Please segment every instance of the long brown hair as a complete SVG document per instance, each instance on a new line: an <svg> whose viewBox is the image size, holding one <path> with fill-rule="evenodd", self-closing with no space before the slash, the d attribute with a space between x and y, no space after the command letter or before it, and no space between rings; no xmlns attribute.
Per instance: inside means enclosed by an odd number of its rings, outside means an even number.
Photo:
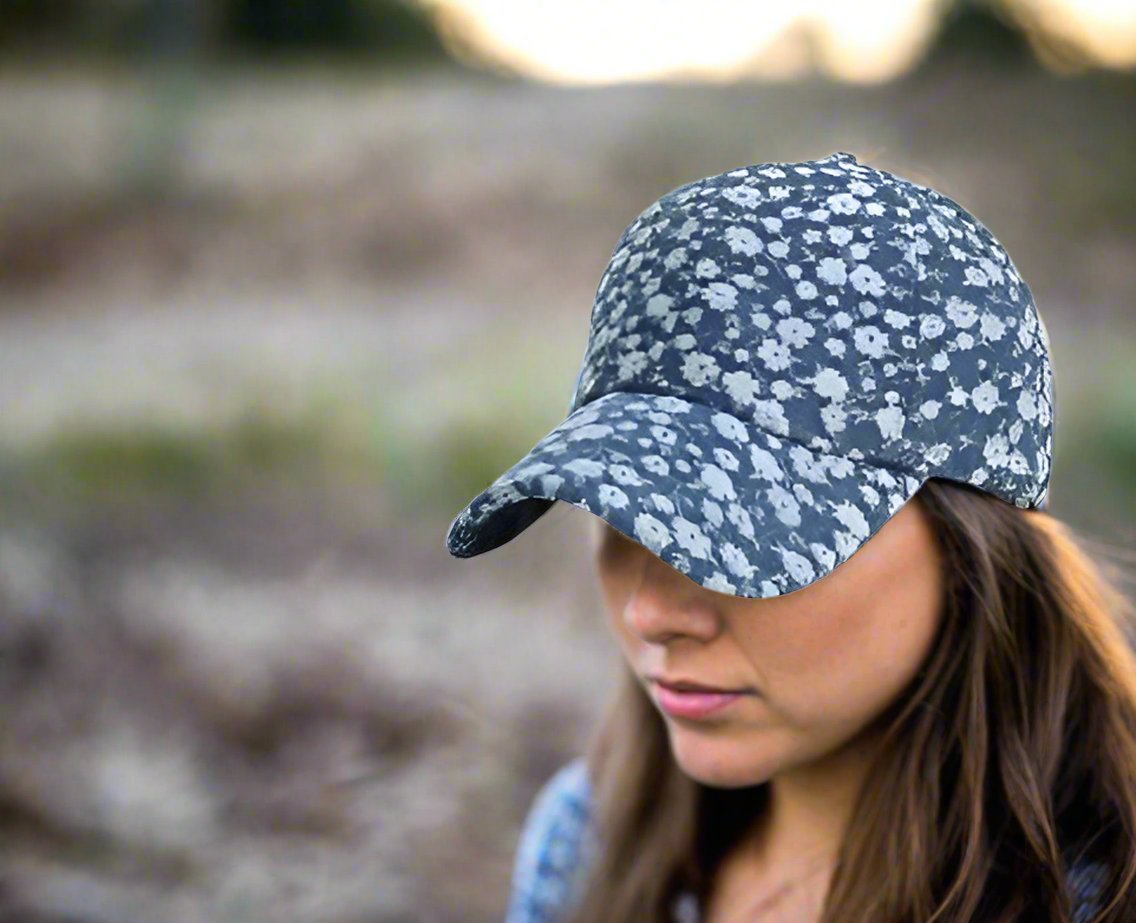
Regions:
<svg viewBox="0 0 1136 923"><path fill-rule="evenodd" d="M914 498L930 516L945 559L945 607L936 643L910 685L875 721L882 740L841 846L824 909L823 923L1069 923L1074 905L1065 874L1075 862L1100 861L1108 867L1096 899L1095 923L1132 923L1136 905L1136 657L1133 652L1134 605L1119 587L1120 567L1088 549L1093 542L1043 510L1022 510L970 485L931 478ZM705 899L716 869L766 804L767 783L735 789L713 789L687 777L672 758L663 719L629 669L587 745L586 757L601 845L570 918L575 923L670 923L673 900L683 888Z"/></svg>

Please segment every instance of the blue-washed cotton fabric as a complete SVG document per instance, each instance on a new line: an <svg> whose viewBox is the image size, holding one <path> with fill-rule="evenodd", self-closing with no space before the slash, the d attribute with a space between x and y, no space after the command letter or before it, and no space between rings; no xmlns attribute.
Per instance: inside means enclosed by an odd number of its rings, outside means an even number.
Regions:
<svg viewBox="0 0 1136 923"><path fill-rule="evenodd" d="M514 862L512 882L505 923L560 923L582 895L583 876L599 848L593 820L590 786L584 757L579 756L561 766L544 784L535 798L525 819ZM1067 875L1074 910L1073 923L1087 923L1100 908L1099 898L1107 867L1101 862L1083 861L1072 866ZM673 923L699 923L701 916L699 901L691 891L682 891L675 897L671 915Z"/></svg>
<svg viewBox="0 0 1136 923"><path fill-rule="evenodd" d="M479 555L512 540L559 500L594 513L707 589L744 597L770 597L794 591L829 573L865 543L932 476L969 484L1026 510L1046 506L1052 451L1054 394L1047 333L1027 285L993 234L962 206L936 191L837 152L817 160L752 164L678 186L647 207L621 234L595 293L585 354L564 420L466 506L451 523L445 546L457 558Z"/></svg>

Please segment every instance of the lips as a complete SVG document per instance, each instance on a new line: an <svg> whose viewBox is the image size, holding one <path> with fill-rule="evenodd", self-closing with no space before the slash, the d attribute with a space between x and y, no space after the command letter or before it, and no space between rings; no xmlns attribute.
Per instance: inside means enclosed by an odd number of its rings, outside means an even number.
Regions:
<svg viewBox="0 0 1136 923"><path fill-rule="evenodd" d="M745 697L745 692L735 692L680 691L656 681L654 682L655 700L660 708L674 717L698 719L707 717L725 708L734 702Z"/></svg>
<svg viewBox="0 0 1136 923"><path fill-rule="evenodd" d="M678 679L670 679L661 676L653 675L649 678L660 686L677 692L727 694L742 694L753 691L748 688L724 688L696 682L692 680Z"/></svg>

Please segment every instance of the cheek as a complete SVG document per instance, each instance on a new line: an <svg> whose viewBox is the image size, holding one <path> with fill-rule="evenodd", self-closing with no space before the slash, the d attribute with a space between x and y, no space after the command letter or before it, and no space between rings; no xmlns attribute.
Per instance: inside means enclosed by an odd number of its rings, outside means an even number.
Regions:
<svg viewBox="0 0 1136 923"><path fill-rule="evenodd" d="M751 620L739 639L760 673L766 678L769 700L789 726L838 734L854 731L884 709L914 676L930 651L939 622L941 602L934 581L901 578L873 594L843 585L838 592L812 593L808 605L788 605L764 618Z"/></svg>

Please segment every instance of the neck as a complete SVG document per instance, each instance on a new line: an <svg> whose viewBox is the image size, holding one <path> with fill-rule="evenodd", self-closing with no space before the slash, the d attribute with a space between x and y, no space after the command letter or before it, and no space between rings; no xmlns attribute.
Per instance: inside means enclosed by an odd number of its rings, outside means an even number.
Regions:
<svg viewBox="0 0 1136 923"><path fill-rule="evenodd" d="M766 868L787 870L835 861L848 823L874 752L873 740L858 737L822 759L778 773L769 780L769 802L752 835L748 849Z"/></svg>

